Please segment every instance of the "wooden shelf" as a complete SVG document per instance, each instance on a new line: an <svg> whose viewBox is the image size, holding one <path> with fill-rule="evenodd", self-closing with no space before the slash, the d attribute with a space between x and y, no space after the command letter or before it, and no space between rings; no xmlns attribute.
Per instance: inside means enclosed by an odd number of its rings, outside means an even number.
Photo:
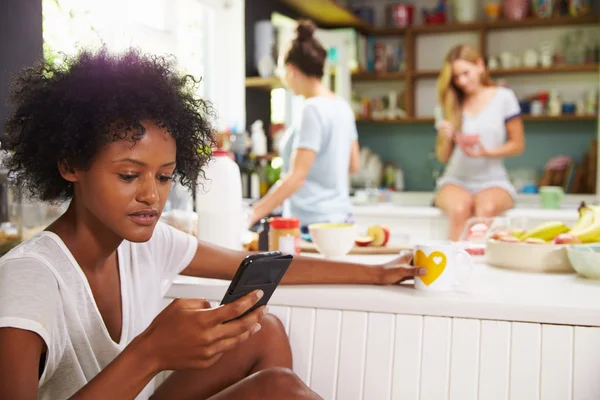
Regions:
<svg viewBox="0 0 600 400"><path fill-rule="evenodd" d="M552 116L546 115L540 116L522 115L522 120L530 122L578 121L596 121L599 117L596 115L566 115ZM356 120L356 124L395 124L418 123L434 123L434 117L413 117L415 118L410 118L390 120L386 119L378 120L380 119L360 118Z"/></svg>
<svg viewBox="0 0 600 400"><path fill-rule="evenodd" d="M571 73L580 73L589 72L594 73L600 71L600 64L581 64L577 65L556 65L549 67L523 67L507 69L490 69L489 72L493 76L531 75L542 74ZM437 78L439 74L439 70L425 70L413 72L413 76L417 78Z"/></svg>
<svg viewBox="0 0 600 400"><path fill-rule="evenodd" d="M332 0L279 0L291 8L295 10L304 17L309 18L319 25L325 27L351 27L356 28L364 32L368 31L369 26L360 19L350 10L336 3Z"/></svg>
<svg viewBox="0 0 600 400"><path fill-rule="evenodd" d="M358 72L353 74L352 75L352 80L357 81L372 81L383 80L387 81L392 80L401 80L405 78L407 73L403 72L388 72L384 73L366 72Z"/></svg>
<svg viewBox="0 0 600 400"><path fill-rule="evenodd" d="M482 22L475 22L471 23L455 23L433 24L418 25L408 28L416 34L423 34L444 33L455 32L476 31L482 29L484 25Z"/></svg>
<svg viewBox="0 0 600 400"><path fill-rule="evenodd" d="M505 20L502 19L494 21L488 21L484 23L484 28L488 30L499 30L517 28L523 29L537 27L549 27L564 26L586 24L595 24L600 22L600 15L586 15L584 16L575 17L565 16L559 16L547 18L528 18L524 20L517 21Z"/></svg>
<svg viewBox="0 0 600 400"><path fill-rule="evenodd" d="M550 27L589 24L595 24L600 22L600 15L588 15L577 17L562 16L547 18L530 18L523 20L514 21L510 20L481 21L470 23L459 23L429 24L419 25L403 28L384 28L372 27L368 28L366 32L374 36L388 36L401 35L409 33L413 33L417 35L426 34L461 32L474 32L482 30L486 30L525 29L539 27Z"/></svg>
<svg viewBox="0 0 600 400"><path fill-rule="evenodd" d="M246 77L245 84L247 88L257 88L266 90L270 90L283 87L281 81L278 77L270 77L266 78L258 77Z"/></svg>
<svg viewBox="0 0 600 400"><path fill-rule="evenodd" d="M518 75L541 74L570 73L595 72L600 71L600 64L583 64L579 65L557 65L545 68L543 67L525 67L506 69L490 69L489 71L492 76L497 75Z"/></svg>

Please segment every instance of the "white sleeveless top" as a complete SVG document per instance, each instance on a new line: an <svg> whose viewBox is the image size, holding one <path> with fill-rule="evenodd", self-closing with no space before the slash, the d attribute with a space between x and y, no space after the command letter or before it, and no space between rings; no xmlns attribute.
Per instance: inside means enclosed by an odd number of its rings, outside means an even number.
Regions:
<svg viewBox="0 0 600 400"><path fill-rule="evenodd" d="M507 121L520 115L520 105L514 93L511 89L497 86L496 93L487 106L477 115L472 117L463 112L463 123L462 132L469 134L479 134L482 145L488 149L494 149L504 144L507 138L506 125ZM452 154L441 181L445 178L451 178L467 183L479 184L491 181L510 181L502 158L488 158L484 157L474 158L468 156L456 145Z"/></svg>
<svg viewBox="0 0 600 400"><path fill-rule="evenodd" d="M35 332L43 339L47 347L45 366L39 382L38 399L53 400L69 398L101 371L139 334L144 330L161 310L163 294L177 274L187 267L196 253L198 244L197 239L160 222L156 227L151 239L145 243L133 243L124 241L117 250L120 276L123 318L121 337L117 343L112 340L99 312L86 277L68 249L57 235L49 232L42 232L14 249L0 259L0 327L12 327ZM152 380L136 399L146 399L155 391Z"/></svg>

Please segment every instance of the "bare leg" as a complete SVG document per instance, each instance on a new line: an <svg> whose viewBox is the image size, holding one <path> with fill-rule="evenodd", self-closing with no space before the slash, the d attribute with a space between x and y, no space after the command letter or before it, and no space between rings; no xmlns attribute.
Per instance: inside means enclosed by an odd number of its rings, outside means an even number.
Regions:
<svg viewBox="0 0 600 400"><path fill-rule="evenodd" d="M210 398L209 400L237 400L241 399L248 400L298 400L302 399L311 400L323 399L308 388L291 370L280 368L271 368L266 370L259 372L241 381Z"/></svg>
<svg viewBox="0 0 600 400"><path fill-rule="evenodd" d="M479 217L495 217L513 207L514 201L510 194L505 189L498 187L490 187L476 194L475 199L475 215Z"/></svg>
<svg viewBox="0 0 600 400"><path fill-rule="evenodd" d="M447 184L442 187L436 195L435 204L440 208L448 215L450 227L449 232L449 239L453 241L459 240L466 222L474 215L474 196L467 190L457 185L451 184Z"/></svg>
<svg viewBox="0 0 600 400"><path fill-rule="evenodd" d="M152 398L157 400L162 399L206 399L245 379L256 372L278 367L292 370L292 356L289 341L282 324L275 316L268 314L261 321L262 329L248 340L222 356L219 361L207 369L178 371L172 373L156 391ZM255 379L253 378L247 391L256 386ZM251 398L250 393L242 398ZM265 378L260 378L258 382L263 382ZM290 379L286 374L285 379Z"/></svg>

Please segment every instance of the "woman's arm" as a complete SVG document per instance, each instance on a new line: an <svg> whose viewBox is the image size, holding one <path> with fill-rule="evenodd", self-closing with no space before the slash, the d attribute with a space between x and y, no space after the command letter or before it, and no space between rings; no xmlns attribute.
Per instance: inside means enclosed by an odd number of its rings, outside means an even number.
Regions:
<svg viewBox="0 0 600 400"><path fill-rule="evenodd" d="M252 225L270 213L294 193L302 186L315 159L316 155L315 151L307 149L299 148L294 153L292 157L291 169L287 175L277 183L276 187L264 196L253 208L253 212L251 217L250 224Z"/></svg>
<svg viewBox="0 0 600 400"><path fill-rule="evenodd" d="M452 124L448 121L444 120L439 123L437 127L436 154L438 161L444 164L448 162L452 153L454 149L454 128Z"/></svg>
<svg viewBox="0 0 600 400"><path fill-rule="evenodd" d="M360 150L358 140L353 140L351 147L350 162L349 171L351 174L358 173L360 170Z"/></svg>
<svg viewBox="0 0 600 400"><path fill-rule="evenodd" d="M525 140L523 122L521 117L518 116L511 119L506 122L507 140L503 145L493 149L486 149L485 154L486 157L497 158L504 158L516 156L522 154L525 148Z"/></svg>
<svg viewBox="0 0 600 400"><path fill-rule="evenodd" d="M359 264L352 264L319 259L313 257L295 256L281 283L288 284L311 284L315 283L332 284L352 283L359 284L379 284L381 277L381 272L378 268ZM227 249L204 242L200 242L195 256L188 267L182 271L183 275L217 279L231 280L243 259L252 253Z"/></svg>
<svg viewBox="0 0 600 400"><path fill-rule="evenodd" d="M17 328L0 328L0 382L0 391L6 399L37 399L38 394L39 364L44 346L43 340L35 333ZM135 398L150 381L157 372L144 356L135 339L121 354L86 385L71 398L76 399Z"/></svg>
<svg viewBox="0 0 600 400"><path fill-rule="evenodd" d="M413 253L409 252L385 264L375 266L353 263L348 263L303 256L295 256L282 281L283 284L372 284L379 285L394 284L408 278L425 274L426 270L422 268L413 268L408 265L412 258ZM198 249L195 256L188 267L182 271L183 275L207 278L231 280L243 259L251 253L227 249L199 241Z"/></svg>

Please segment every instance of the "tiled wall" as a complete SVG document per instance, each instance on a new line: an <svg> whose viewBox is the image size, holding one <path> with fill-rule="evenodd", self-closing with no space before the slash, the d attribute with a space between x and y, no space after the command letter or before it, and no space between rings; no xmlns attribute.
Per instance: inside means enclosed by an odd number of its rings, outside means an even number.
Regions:
<svg viewBox="0 0 600 400"><path fill-rule="evenodd" d="M429 157L434 150L435 132L431 123L422 124L362 124L358 126L360 146L367 146L382 156L383 160L391 160L404 170L406 189L414 191L423 190L432 190L434 186L431 170L437 163ZM508 168L536 168L541 172L547 160L557 155L568 155L579 161L588 149L591 140L596 137L597 127L597 121L579 121L575 122L525 122L526 142L526 150L524 154L518 157L507 159L506 164Z"/></svg>

